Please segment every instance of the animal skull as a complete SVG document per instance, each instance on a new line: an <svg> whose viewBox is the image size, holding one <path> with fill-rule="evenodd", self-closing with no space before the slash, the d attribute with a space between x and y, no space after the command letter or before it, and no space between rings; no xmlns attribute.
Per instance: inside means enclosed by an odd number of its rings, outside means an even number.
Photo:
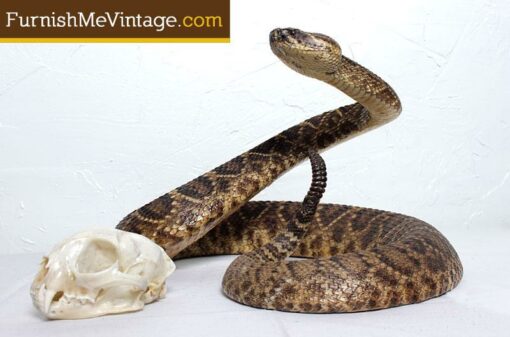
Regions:
<svg viewBox="0 0 510 337"><path fill-rule="evenodd" d="M31 296L35 307L47 317L53 319L73 319L94 317L109 314L141 310L145 305L165 296L166 290L165 280L175 269L175 265L162 248L141 235L114 229L102 229L78 233L57 245L41 263L41 268L31 285Z"/></svg>

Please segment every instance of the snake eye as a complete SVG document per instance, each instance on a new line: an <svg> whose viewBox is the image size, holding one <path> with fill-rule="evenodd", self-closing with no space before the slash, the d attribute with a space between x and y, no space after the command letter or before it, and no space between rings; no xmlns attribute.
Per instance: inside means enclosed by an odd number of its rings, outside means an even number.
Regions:
<svg viewBox="0 0 510 337"><path fill-rule="evenodd" d="M283 38L290 37L295 37L297 31L299 30L291 28L286 28L281 30L281 34Z"/></svg>

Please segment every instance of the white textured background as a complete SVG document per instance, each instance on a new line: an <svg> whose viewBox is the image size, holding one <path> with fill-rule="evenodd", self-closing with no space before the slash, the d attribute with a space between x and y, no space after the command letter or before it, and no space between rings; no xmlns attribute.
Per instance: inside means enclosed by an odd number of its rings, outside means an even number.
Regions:
<svg viewBox="0 0 510 337"><path fill-rule="evenodd" d="M465 233L509 233L510 209L510 120L508 106L510 91L510 4L507 0L321 1L237 1L232 2L232 44L32 44L0 45L0 254L47 251L53 244L72 233L92 226L113 227L126 213L307 117L350 102L331 87L296 74L276 60L268 46L268 33L274 26L291 26L330 34L342 44L345 54L378 73L394 87L404 103L402 117L382 128L326 152L330 179L325 201L362 205L407 213L427 220L446 234L455 245ZM303 165L286 175L257 198L301 200L309 182L309 165Z"/></svg>

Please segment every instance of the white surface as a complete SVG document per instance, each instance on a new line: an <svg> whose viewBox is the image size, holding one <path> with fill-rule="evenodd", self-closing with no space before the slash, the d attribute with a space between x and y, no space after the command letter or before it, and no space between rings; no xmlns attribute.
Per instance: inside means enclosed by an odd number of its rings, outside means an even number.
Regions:
<svg viewBox="0 0 510 337"><path fill-rule="evenodd" d="M149 305L141 312L75 321L45 321L32 306L28 289L40 257L34 254L17 255L0 257L0 269L2 273L0 280L0 336L82 337L141 336L160 337L176 336L239 337L251 336L272 337L351 336L456 337L502 337L510 335L510 314L508 310L510 291L508 284L510 273L507 260L510 252L507 238L494 233L480 232L455 243L465 266L465 277L458 287L444 296L419 304L372 312L349 314L294 314L255 309L240 305L224 297L220 290L221 278L232 257L217 257L190 259L177 262L177 271L168 278L167 298Z"/></svg>
<svg viewBox="0 0 510 337"><path fill-rule="evenodd" d="M510 189L510 115L507 108L510 85L510 2L506 0L322 1L233 1L232 6L232 44L51 44L0 45L0 254L47 251L54 243L78 231L95 226L111 228L130 211L257 144L280 131L310 116L350 102L333 88L298 75L281 64L268 48L268 33L274 26L293 26L329 34L341 43L345 53L388 80L399 94L405 107L402 116L390 125L326 152L330 181L324 200L393 210L424 218L445 232L478 228L508 228ZM301 166L277 182L257 198L301 200L308 185L308 166Z"/></svg>

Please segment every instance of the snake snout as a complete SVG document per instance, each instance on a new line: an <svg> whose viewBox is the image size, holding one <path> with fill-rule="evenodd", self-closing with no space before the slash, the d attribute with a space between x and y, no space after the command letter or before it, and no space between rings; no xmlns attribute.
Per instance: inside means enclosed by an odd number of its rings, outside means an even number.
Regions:
<svg viewBox="0 0 510 337"><path fill-rule="evenodd" d="M281 28L275 28L277 29L273 29L270 33L270 43L279 42L283 39L283 35L282 30Z"/></svg>
<svg viewBox="0 0 510 337"><path fill-rule="evenodd" d="M282 42L291 40L305 34L301 30L293 28L275 28L277 29L273 29L270 33L270 41L271 43L276 42Z"/></svg>

